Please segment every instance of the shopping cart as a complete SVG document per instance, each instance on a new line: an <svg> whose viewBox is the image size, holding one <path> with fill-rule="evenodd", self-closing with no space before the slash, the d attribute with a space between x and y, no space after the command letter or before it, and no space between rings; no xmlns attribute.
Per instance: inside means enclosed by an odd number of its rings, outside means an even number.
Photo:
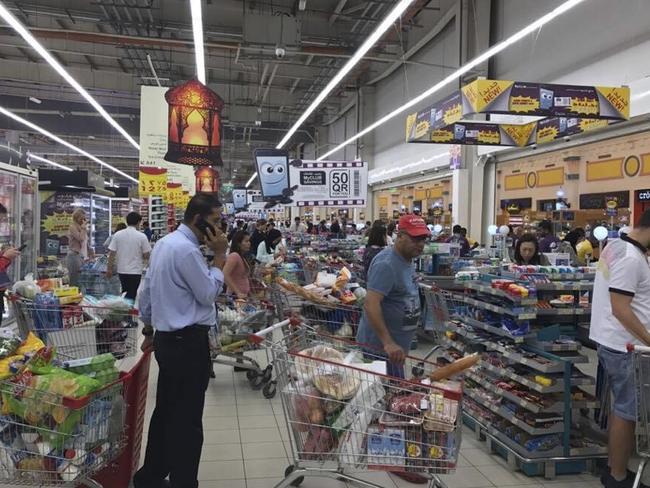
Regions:
<svg viewBox="0 0 650 488"><path fill-rule="evenodd" d="M121 286L119 278L115 272L110 279L106 277L106 272L108 264L108 258L105 256L100 256L94 260L84 264L81 268L77 285L83 294L100 298L106 295L119 295L121 292Z"/></svg>
<svg viewBox="0 0 650 488"><path fill-rule="evenodd" d="M138 351L137 342L137 317L138 313L129 301L116 297L100 301L86 296L80 304L60 305L57 299L51 294L39 294L32 300L11 293L8 297L13 308L20 336L25 339L30 331L37 335L47 345L53 346L67 357L78 358L90 357L105 353L111 353L118 359L134 355Z"/></svg>
<svg viewBox="0 0 650 488"><path fill-rule="evenodd" d="M110 467L131 441L126 426L126 420L132 407L144 409L146 398L146 381L135 384L130 381L143 367L143 363L139 363L131 372L123 374L118 380L84 396L77 397L61 395L61 385L54 387L54 380L49 381L42 380L47 376L33 376L27 371L20 372L10 379L0 382L0 394L5 414L1 422L2 441L0 445L0 483L34 486L49 486L101 488L101 484L93 480L99 472ZM142 404L128 405L128 399L143 388L144 394ZM118 487L112 479L105 481L105 486ZM67 388L74 386L73 380L67 380Z"/></svg>
<svg viewBox="0 0 650 488"><path fill-rule="evenodd" d="M329 334L346 338L355 337L358 326L362 313L361 307L357 305L347 305L335 300L330 300L307 294L300 294L298 288L294 287L288 288L276 283L271 288L270 292L278 317L299 316L312 327L322 330Z"/></svg>
<svg viewBox="0 0 650 488"><path fill-rule="evenodd" d="M438 383L429 381L427 375L435 369L434 363L428 363L420 376L406 379L404 373L413 370L420 360L409 357L401 368L393 366L352 342L334 348L329 341L309 326L288 329L272 348L294 462L285 471L285 479L274 488L297 486L308 476L328 477L372 488L383 488L377 484L359 479L345 472L345 468L421 474L429 479L429 487L446 487L439 475L452 473L455 469L461 442L461 384L456 382Z"/></svg>
<svg viewBox="0 0 650 488"><path fill-rule="evenodd" d="M425 309L425 317L423 317L426 326L431 326L433 331L439 333L444 331L444 324L457 315L462 315L466 305L463 299L463 294L446 290L434 285L433 286L420 284L420 289L424 295L426 304Z"/></svg>
<svg viewBox="0 0 650 488"><path fill-rule="evenodd" d="M627 347L629 351L633 353L633 359L635 375L637 414L636 433L637 452L641 458L636 475L633 488L639 488L643 472L650 457L650 347L629 344Z"/></svg>
<svg viewBox="0 0 650 488"><path fill-rule="evenodd" d="M227 365L245 370L247 378L252 388L258 390L262 389L265 396L270 394L275 395L275 391L268 391L263 387L271 381L273 368L270 353L258 343L251 340L251 335L265 328L271 324L275 315L273 306L269 301L252 299L240 300L230 296L220 296L217 302L218 314L218 335L212 335L211 341L212 359L214 363ZM257 359L246 354L263 349L266 353L266 366L262 366Z"/></svg>

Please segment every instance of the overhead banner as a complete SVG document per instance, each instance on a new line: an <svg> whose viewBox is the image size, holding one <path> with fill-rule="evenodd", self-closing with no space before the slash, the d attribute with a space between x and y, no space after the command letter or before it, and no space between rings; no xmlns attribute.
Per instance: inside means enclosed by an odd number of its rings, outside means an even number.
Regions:
<svg viewBox="0 0 650 488"><path fill-rule="evenodd" d="M167 191L168 179L168 173L167 169L156 167L142 167L141 165L139 172L139 194L141 197L146 196L165 196Z"/></svg>
<svg viewBox="0 0 650 488"><path fill-rule="evenodd" d="M301 207L306 206L353 207L365 207L367 202L368 176L368 166L366 162L360 161L315 161L295 160L290 163L289 170L289 185L292 191L291 200L293 205Z"/></svg>
<svg viewBox="0 0 650 488"><path fill-rule="evenodd" d="M196 191L195 184L194 167L185 165L167 162L164 158L168 149L168 105L164 95L168 91L168 87L161 87L141 86L140 145L139 163L140 167L155 167L167 169L167 180L172 183L179 183L184 191L188 191L190 195L194 195ZM156 195L165 196L166 190ZM141 196L147 195L141 192Z"/></svg>
<svg viewBox="0 0 650 488"><path fill-rule="evenodd" d="M407 142L428 143L497 145L522 147L533 144L540 144L606 126L610 123L629 119L630 109L630 92L628 87L610 87L566 85L480 79L471 83L439 102L407 117L406 122L406 132ZM464 117L475 114L491 114L545 117L541 120L520 124L512 124L464 120Z"/></svg>

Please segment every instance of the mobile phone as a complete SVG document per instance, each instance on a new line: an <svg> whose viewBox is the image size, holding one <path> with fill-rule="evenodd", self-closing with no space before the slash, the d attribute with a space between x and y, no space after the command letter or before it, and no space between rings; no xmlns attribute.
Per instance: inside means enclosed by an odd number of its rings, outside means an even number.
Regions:
<svg viewBox="0 0 650 488"><path fill-rule="evenodd" d="M214 226L209 223L203 218L202 217L197 220L196 226L204 235L208 236L207 229L210 229L213 235L216 235L216 231L214 227Z"/></svg>
<svg viewBox="0 0 650 488"><path fill-rule="evenodd" d="M289 160L287 151L274 149L255 149L254 154L262 195L265 200L271 198L282 197L284 191L290 187L289 176Z"/></svg>
<svg viewBox="0 0 650 488"><path fill-rule="evenodd" d="M18 249L19 252L21 252L29 246L26 244L22 244L24 245L21 245Z"/></svg>

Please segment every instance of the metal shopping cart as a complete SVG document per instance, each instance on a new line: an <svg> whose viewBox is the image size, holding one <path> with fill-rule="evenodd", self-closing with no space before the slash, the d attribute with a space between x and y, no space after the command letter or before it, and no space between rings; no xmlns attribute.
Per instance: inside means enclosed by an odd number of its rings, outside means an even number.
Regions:
<svg viewBox="0 0 650 488"><path fill-rule="evenodd" d="M351 342L333 347L329 340L307 326L286 329L281 339L273 344L272 349L294 462L285 471L285 479L274 488L297 486L308 476L328 477L372 488L383 488L377 484L359 479L345 472L349 468L421 474L429 478L429 487L442 488L446 486L439 475L452 473L455 469L461 442L461 408L462 392L460 383L433 383L426 377L436 366L428 362L421 376L405 379L404 372L412 370L411 366L420 363L420 359L408 358L402 368L392 367L382 360L376 361L372 354Z"/></svg>
<svg viewBox="0 0 650 488"><path fill-rule="evenodd" d="M85 486L92 488L127 486L139 457L143 423L136 420L143 415L146 404L149 355L144 355L129 372L121 374L118 380L82 397L65 396L50 383L34 381L27 372L20 373L10 379L0 382L0 393L4 410L11 414L3 416L1 427L2 439L0 446L0 482L13 485L74 487Z"/></svg>
<svg viewBox="0 0 650 488"><path fill-rule="evenodd" d="M51 295L38 295L32 300L11 293L8 297L13 308L20 335L23 339L32 331L47 345L56 347L58 351L71 358L84 358L110 352L118 359L134 355L138 351L137 342L137 312L129 301L119 298L97 300L87 297L79 304L62 305Z"/></svg>
<svg viewBox="0 0 650 488"><path fill-rule="evenodd" d="M635 377L637 409L636 435L637 451L641 459L636 475L633 488L639 488L643 472L650 457L650 347L634 345L629 344L627 349L633 353L633 358L635 373Z"/></svg>

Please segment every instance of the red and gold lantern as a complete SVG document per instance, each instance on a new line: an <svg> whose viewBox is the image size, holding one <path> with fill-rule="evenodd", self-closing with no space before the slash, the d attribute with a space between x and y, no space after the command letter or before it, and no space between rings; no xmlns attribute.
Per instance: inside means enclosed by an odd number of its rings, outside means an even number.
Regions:
<svg viewBox="0 0 650 488"><path fill-rule="evenodd" d="M205 165L204 167L198 168L195 173L196 191L197 193L201 192L208 193L217 193L220 188L220 177L218 172L213 168Z"/></svg>
<svg viewBox="0 0 650 488"><path fill-rule="evenodd" d="M220 152L221 139L220 134L220 114L225 102L214 92L196 80L190 80L185 84L172 88L164 95L168 105L168 151L164 158L166 161L195 166L223 166Z"/></svg>

